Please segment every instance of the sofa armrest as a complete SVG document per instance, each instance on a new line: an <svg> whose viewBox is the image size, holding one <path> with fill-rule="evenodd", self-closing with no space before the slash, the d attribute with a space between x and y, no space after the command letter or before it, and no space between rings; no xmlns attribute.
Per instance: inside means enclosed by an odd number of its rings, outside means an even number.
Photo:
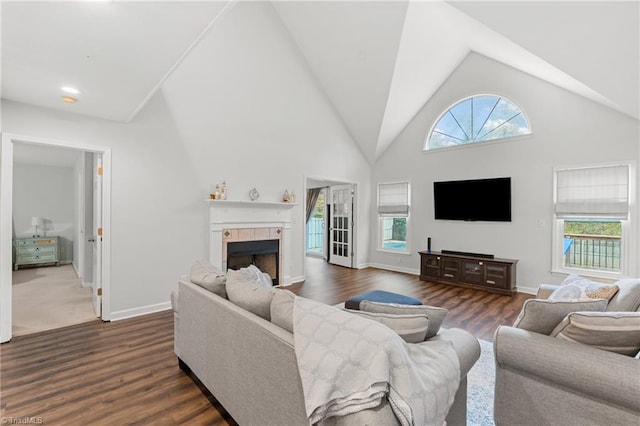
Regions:
<svg viewBox="0 0 640 426"><path fill-rule="evenodd" d="M537 291L536 298L537 299L548 299L548 297L560 286L549 284L540 284Z"/></svg>
<svg viewBox="0 0 640 426"><path fill-rule="evenodd" d="M549 384L554 387L564 389L570 392L615 405L640 414L640 377L638 359L598 349L578 343L570 342L512 327L503 326L498 328L494 340L494 347L496 363L496 369L507 369ZM496 381L496 388L501 385Z"/></svg>
<svg viewBox="0 0 640 426"><path fill-rule="evenodd" d="M480 345L477 339L470 333L465 330L454 328L449 329L441 328L439 334L420 344L429 344L430 341L442 340L451 342L458 357L460 365L460 370L461 378L465 377L469 371L480 357L481 351Z"/></svg>

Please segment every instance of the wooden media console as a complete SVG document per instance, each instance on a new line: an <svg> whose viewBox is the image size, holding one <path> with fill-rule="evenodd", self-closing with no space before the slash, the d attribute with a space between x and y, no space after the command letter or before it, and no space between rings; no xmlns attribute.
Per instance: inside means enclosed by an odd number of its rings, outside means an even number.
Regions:
<svg viewBox="0 0 640 426"><path fill-rule="evenodd" d="M518 260L494 258L489 255L455 253L450 253L419 251L421 257L420 280L431 281L465 287L512 296L515 292L516 276L516 265Z"/></svg>

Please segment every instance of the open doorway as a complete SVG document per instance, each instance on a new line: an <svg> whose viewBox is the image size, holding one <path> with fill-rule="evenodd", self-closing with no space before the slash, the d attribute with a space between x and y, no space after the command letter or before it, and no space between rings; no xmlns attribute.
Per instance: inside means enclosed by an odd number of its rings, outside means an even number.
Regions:
<svg viewBox="0 0 640 426"><path fill-rule="evenodd" d="M327 262L342 266L353 268L356 264L356 225L355 221L356 197L356 184L331 180L312 178L307 178L305 198L306 213L305 250L307 256L324 258Z"/></svg>
<svg viewBox="0 0 640 426"><path fill-rule="evenodd" d="M306 233L307 237L306 252L307 256L319 257L327 259L327 219L326 196L329 188L311 188L307 189L307 195L311 209L307 212Z"/></svg>
<svg viewBox="0 0 640 426"><path fill-rule="evenodd" d="M33 320L41 316L44 329L49 329L97 318L108 320L108 283L110 259L108 250L100 250L109 246L108 224L109 218L111 149L42 139L3 134L0 158L0 186L2 190L0 212L0 316L0 342L6 342L13 336L41 330ZM62 284L75 293L52 288ZM73 188L56 188L56 183L69 185ZM19 258L16 249L18 240L22 245ZM25 311L30 313L25 321L21 316ZM99 170L94 166L101 163Z"/></svg>

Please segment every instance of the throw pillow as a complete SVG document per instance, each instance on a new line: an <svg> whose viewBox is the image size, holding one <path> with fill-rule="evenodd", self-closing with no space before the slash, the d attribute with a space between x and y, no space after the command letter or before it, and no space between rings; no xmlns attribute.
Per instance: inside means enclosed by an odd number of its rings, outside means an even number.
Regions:
<svg viewBox="0 0 640 426"><path fill-rule="evenodd" d="M230 301L246 310L255 314L269 321L270 319L270 309L272 300L275 294L276 289L248 281L240 271L228 270L227 275L226 290Z"/></svg>
<svg viewBox="0 0 640 426"><path fill-rule="evenodd" d="M592 299L604 299L609 300L615 295L618 290L618 286L614 284L610 284L594 281L571 274L563 282L560 287L549 296L548 300L577 300L589 298Z"/></svg>
<svg viewBox="0 0 640 426"><path fill-rule="evenodd" d="M191 266L190 275L190 281L226 299L227 295L225 287L226 281L226 277L224 273L210 263L204 260L198 260Z"/></svg>
<svg viewBox="0 0 640 426"><path fill-rule="evenodd" d="M247 267L238 269L244 276L248 281L253 282L257 284L262 285L269 287L273 287L273 282L271 278L268 273L263 272L253 264Z"/></svg>
<svg viewBox="0 0 640 426"><path fill-rule="evenodd" d="M426 305L405 305L367 301L365 300L360 303L360 310L366 312L379 313L396 314L400 315L405 314L421 314L426 315L429 321L428 329L425 339L428 339L436 335L439 331L440 327L448 313L447 309Z"/></svg>
<svg viewBox="0 0 640 426"><path fill-rule="evenodd" d="M427 332L429 321L425 314L405 315L400 315L380 313L373 313L360 310L347 310L346 311L354 314L380 323L388 327L398 334L406 343L419 343L424 341Z"/></svg>
<svg viewBox="0 0 640 426"><path fill-rule="evenodd" d="M621 279L615 283L619 288L618 292L612 300L610 300L607 310L610 311L640 311L640 279L634 278L628 278L626 279Z"/></svg>
<svg viewBox="0 0 640 426"><path fill-rule="evenodd" d="M579 311L605 311L607 304L607 300L601 299L590 299L578 301L557 301L541 299L528 299L524 303L521 311L513 326L522 329L542 334L549 335L554 329L569 313Z"/></svg>
<svg viewBox="0 0 640 426"><path fill-rule="evenodd" d="M630 356L634 356L640 349L640 312L572 312L552 331L551 336L564 340L581 343L604 350Z"/></svg>
<svg viewBox="0 0 640 426"><path fill-rule="evenodd" d="M270 312L271 318L271 322L288 331L293 333L293 313L295 294L287 290L277 289L271 303Z"/></svg>

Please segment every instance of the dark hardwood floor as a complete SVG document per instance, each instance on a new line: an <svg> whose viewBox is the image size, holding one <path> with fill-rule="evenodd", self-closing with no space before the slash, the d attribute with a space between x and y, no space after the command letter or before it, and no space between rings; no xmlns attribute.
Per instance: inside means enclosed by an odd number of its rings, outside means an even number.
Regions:
<svg viewBox="0 0 640 426"><path fill-rule="evenodd" d="M173 349L173 315L169 311L108 323L96 321L16 338L0 346L0 421L9 424L81 425L122 425L129 424L150 425L224 425L235 424L226 412L179 368ZM449 314L443 326L464 328L480 339L490 340L498 325L512 323L529 295L504 296L439 284L422 282L415 276L375 269L353 270L329 265L318 259L307 259L306 282L287 287L297 294L331 304L337 304L356 294L377 289L406 294L422 299L423 303L448 308Z"/></svg>

